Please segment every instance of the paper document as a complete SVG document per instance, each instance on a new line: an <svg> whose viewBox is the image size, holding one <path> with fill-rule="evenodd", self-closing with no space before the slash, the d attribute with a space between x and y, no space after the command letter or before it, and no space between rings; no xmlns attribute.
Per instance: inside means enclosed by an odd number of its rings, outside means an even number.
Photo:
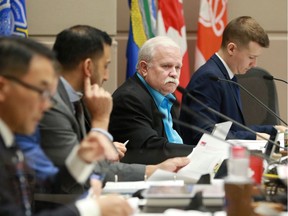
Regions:
<svg viewBox="0 0 288 216"><path fill-rule="evenodd" d="M250 150L261 150L264 154L266 143L267 145L267 141L265 140L246 140L230 139L232 140L227 140L227 142L234 144L236 144L247 147Z"/></svg>
<svg viewBox="0 0 288 216"><path fill-rule="evenodd" d="M139 181L119 182L106 182L105 186L103 189L102 193L104 194L113 193L128 194L132 194L139 190L148 188L152 185L157 185L178 186L182 186L184 185L184 181L182 180L166 180L162 181Z"/></svg>
<svg viewBox="0 0 288 216"><path fill-rule="evenodd" d="M157 170L147 179L151 181L172 180L183 180L187 183L196 183L200 179L201 175L206 174L211 174L212 179L225 158L226 160L229 155L229 150L230 144L224 141L222 141L208 134L203 134L203 135L198 144L193 150L191 154L187 156L190 160L189 164L181 169L176 173L171 172L162 170Z"/></svg>
<svg viewBox="0 0 288 216"><path fill-rule="evenodd" d="M229 155L229 150L230 144L224 141L222 141L208 134L203 134L203 135L197 145L192 152L188 157L190 159L190 163L186 166L182 168L178 171L178 175L186 176L198 180L201 176L201 175L209 173L213 178L224 159L227 159Z"/></svg>
<svg viewBox="0 0 288 216"><path fill-rule="evenodd" d="M156 181L173 180L182 180L186 183L196 183L198 179L194 179L190 176L185 176L181 174L172 172L159 169L158 168L148 179L148 181Z"/></svg>

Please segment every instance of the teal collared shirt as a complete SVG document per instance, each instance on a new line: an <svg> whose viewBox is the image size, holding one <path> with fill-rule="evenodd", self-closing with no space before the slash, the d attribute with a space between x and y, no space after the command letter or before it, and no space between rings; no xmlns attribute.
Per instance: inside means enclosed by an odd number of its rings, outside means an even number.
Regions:
<svg viewBox="0 0 288 216"><path fill-rule="evenodd" d="M162 119L164 125L165 131L167 138L170 143L174 143L183 144L183 140L182 139L176 130L173 129L173 121L171 113L171 109L173 104L171 101L173 101L177 99L171 93L166 96L163 96L162 94L151 87L137 71L137 73L138 77L145 86L152 96L154 100L159 111L160 112L166 117Z"/></svg>

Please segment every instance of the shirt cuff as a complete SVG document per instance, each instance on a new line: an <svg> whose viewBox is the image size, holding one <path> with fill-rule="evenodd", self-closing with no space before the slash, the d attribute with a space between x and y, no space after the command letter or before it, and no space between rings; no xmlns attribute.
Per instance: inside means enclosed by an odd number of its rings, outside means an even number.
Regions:
<svg viewBox="0 0 288 216"><path fill-rule="evenodd" d="M99 132L100 133L104 135L112 142L113 142L113 136L107 131L101 128L92 128L91 131Z"/></svg>
<svg viewBox="0 0 288 216"><path fill-rule="evenodd" d="M75 205L79 212L81 216L99 216L101 215L101 211L99 205L98 205L96 200L94 199L83 199L76 201Z"/></svg>
<svg viewBox="0 0 288 216"><path fill-rule="evenodd" d="M95 163L87 163L80 159L77 153L79 148L79 146L75 146L67 158L65 162L66 166L70 173L74 178L77 182L82 184L85 183L85 182L92 172L95 166Z"/></svg>

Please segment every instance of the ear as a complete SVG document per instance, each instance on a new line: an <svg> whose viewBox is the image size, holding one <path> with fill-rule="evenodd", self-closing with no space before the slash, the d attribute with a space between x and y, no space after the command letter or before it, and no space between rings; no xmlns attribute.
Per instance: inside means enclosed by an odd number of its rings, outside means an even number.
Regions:
<svg viewBox="0 0 288 216"><path fill-rule="evenodd" d="M94 66L92 61L91 58L88 58L84 60L82 64L82 68L83 70L84 76L90 77L92 76L93 68Z"/></svg>
<svg viewBox="0 0 288 216"><path fill-rule="evenodd" d="M227 51L230 56L234 55L235 52L237 48L237 45L235 43L231 42L229 43L228 43L227 47Z"/></svg>
<svg viewBox="0 0 288 216"><path fill-rule="evenodd" d="M140 74L141 73L143 77L147 76L148 70L148 63L145 61L140 61L138 65L139 67L140 72L139 70Z"/></svg>
<svg viewBox="0 0 288 216"><path fill-rule="evenodd" d="M6 83L6 82L4 78L0 76L0 102L1 102L5 101L6 95L6 93L9 88Z"/></svg>

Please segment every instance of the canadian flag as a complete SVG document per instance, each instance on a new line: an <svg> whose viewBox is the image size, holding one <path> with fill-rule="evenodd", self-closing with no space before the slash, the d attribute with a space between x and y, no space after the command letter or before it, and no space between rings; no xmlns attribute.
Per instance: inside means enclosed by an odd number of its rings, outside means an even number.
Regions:
<svg viewBox="0 0 288 216"><path fill-rule="evenodd" d="M197 42L195 56L195 71L208 60L214 53L218 51L221 45L222 39L222 35L225 27L227 23L227 4L228 0L201 0L200 7L198 23Z"/></svg>
<svg viewBox="0 0 288 216"><path fill-rule="evenodd" d="M157 31L157 35L167 36L171 38L179 45L180 45L183 58L183 65L181 70L180 81L180 86L186 87L190 79L190 74L188 54L187 50L186 29L184 20L182 0L158 0ZM176 91L175 93L178 101L182 101L181 100L182 95Z"/></svg>

